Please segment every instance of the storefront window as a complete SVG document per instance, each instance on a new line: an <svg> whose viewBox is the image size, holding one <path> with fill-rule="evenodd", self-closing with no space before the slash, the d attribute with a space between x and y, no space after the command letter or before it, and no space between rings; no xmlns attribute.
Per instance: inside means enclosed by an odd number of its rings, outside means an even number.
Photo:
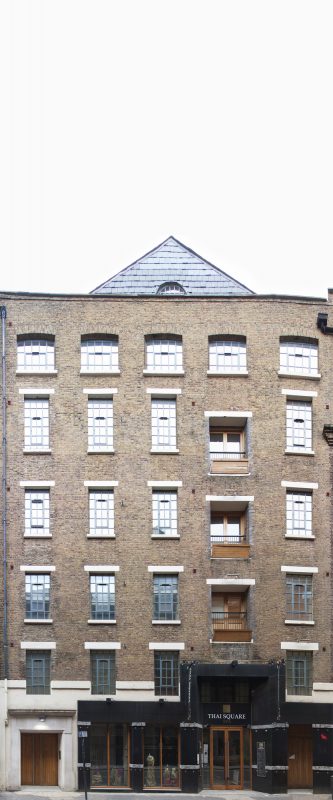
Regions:
<svg viewBox="0 0 333 800"><path fill-rule="evenodd" d="M179 787L179 737L178 730L173 727L146 726L144 734L144 788L159 787Z"/></svg>
<svg viewBox="0 0 333 800"><path fill-rule="evenodd" d="M128 771L129 763L129 737L127 725L120 724L111 726L103 725L92 725L91 730L90 748L91 766L91 787L97 787L105 786L120 787L129 786L129 775Z"/></svg>

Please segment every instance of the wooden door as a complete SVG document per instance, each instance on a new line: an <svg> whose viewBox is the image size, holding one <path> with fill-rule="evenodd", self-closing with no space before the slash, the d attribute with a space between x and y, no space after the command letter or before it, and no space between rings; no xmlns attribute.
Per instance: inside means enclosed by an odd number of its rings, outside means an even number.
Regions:
<svg viewBox="0 0 333 800"><path fill-rule="evenodd" d="M302 725L289 726L288 743L288 789L295 788L312 788L313 784L313 773L312 769L313 763L312 740L312 726Z"/></svg>
<svg viewBox="0 0 333 800"><path fill-rule="evenodd" d="M21 733L21 785L58 786L58 734L44 733Z"/></svg>
<svg viewBox="0 0 333 800"><path fill-rule="evenodd" d="M33 756L33 734L25 734L21 733L21 785L33 785L34 781Z"/></svg>

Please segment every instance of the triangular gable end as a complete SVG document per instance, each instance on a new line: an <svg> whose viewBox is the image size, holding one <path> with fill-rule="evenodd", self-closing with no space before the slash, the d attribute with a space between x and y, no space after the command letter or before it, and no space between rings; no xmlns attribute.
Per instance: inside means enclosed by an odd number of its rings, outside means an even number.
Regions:
<svg viewBox="0 0 333 800"><path fill-rule="evenodd" d="M251 290L224 272L201 257L172 236L158 246L93 290L91 294L154 295L159 294L200 296L207 295L235 295L254 294Z"/></svg>

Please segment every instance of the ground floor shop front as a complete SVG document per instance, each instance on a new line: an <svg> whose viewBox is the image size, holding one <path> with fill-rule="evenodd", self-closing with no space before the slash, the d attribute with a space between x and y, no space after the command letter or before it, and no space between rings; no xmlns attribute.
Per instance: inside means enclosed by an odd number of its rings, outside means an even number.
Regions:
<svg viewBox="0 0 333 800"><path fill-rule="evenodd" d="M281 664L253 665L233 663L220 665L188 664L182 667L180 701L162 700L137 702L89 700L78 703L78 786L83 790L85 783L91 791L126 789L138 792L156 790L181 791L191 793L207 788L219 790L234 790L251 789L268 793L284 793L291 789L311 789L317 793L329 791L333 768L333 708L331 704L285 702L284 668Z"/></svg>

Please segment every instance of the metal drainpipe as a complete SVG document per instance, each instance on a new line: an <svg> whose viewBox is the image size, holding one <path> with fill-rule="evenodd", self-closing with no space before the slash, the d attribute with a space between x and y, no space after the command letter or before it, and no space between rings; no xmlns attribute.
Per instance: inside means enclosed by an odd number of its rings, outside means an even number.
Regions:
<svg viewBox="0 0 333 800"><path fill-rule="evenodd" d="M6 315L6 307L1 305L0 309L1 315L2 337L2 512L3 534L3 587L4 609L3 636L3 655L4 677L8 679L8 640L7 607L8 603L7 596L7 503L6 499L7 477L6 473L7 463L7 439L6 416L6 407L7 403L6 392L6 331L5 325Z"/></svg>

